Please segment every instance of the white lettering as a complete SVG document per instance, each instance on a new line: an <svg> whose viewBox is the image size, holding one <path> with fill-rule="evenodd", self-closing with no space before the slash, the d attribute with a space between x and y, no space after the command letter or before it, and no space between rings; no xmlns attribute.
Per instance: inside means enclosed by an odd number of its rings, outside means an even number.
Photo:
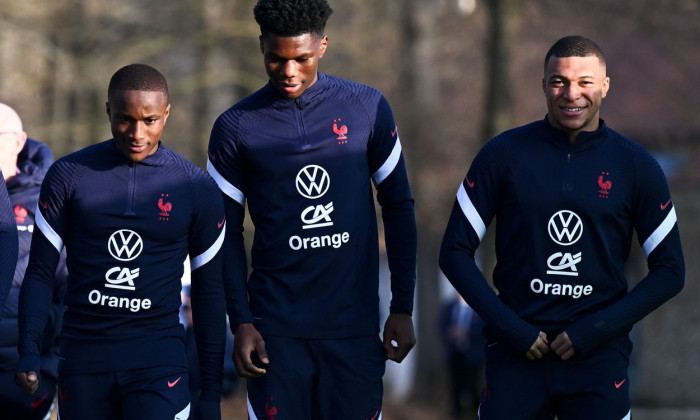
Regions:
<svg viewBox="0 0 700 420"><path fill-rule="evenodd" d="M102 295L98 290L92 290L88 296L88 300L91 304L115 308L121 308L128 309L132 312L138 312L143 309L143 310L151 309L151 303L150 299L129 298L123 297L118 297L106 295Z"/></svg>
<svg viewBox="0 0 700 420"><path fill-rule="evenodd" d="M329 235L314 236L302 238L296 235L291 237L288 242L291 249L297 251L303 249L313 249L327 247L339 248L344 244L349 242L349 233L346 232Z"/></svg>
<svg viewBox="0 0 700 420"><path fill-rule="evenodd" d="M577 299L583 296L588 296L593 293L593 289L592 285L577 285L553 283L545 283L541 280L536 278L531 281L530 286L532 291L537 294L541 294L559 296L570 296L575 299Z"/></svg>

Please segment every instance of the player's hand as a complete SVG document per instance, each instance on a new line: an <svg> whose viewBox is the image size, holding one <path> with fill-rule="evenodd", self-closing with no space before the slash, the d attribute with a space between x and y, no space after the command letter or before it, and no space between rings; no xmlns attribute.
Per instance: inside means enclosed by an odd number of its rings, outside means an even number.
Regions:
<svg viewBox="0 0 700 420"><path fill-rule="evenodd" d="M256 352L259 359L263 364L269 364L269 360L266 352L264 340L252 323L243 323L238 326L235 334L233 354L233 359L237 374L241 377L246 378L256 378L266 373L266 370L254 364L251 357L252 352Z"/></svg>
<svg viewBox="0 0 700 420"><path fill-rule="evenodd" d="M400 364L417 342L416 341L412 319L411 315L396 313L391 313L388 317L385 323L383 334L383 345L387 359L392 360Z"/></svg>
<svg viewBox="0 0 700 420"><path fill-rule="evenodd" d="M574 349L573 344L568 336L568 334L564 331L557 336L551 345L551 350L555 352L562 360L567 360L572 357L575 353Z"/></svg>
<svg viewBox="0 0 700 420"><path fill-rule="evenodd" d="M548 353L549 349L549 344L545 333L540 330L538 337L531 347L529 351L526 353L526 357L530 360L541 359L544 355Z"/></svg>
<svg viewBox="0 0 700 420"><path fill-rule="evenodd" d="M39 379L37 374L33 370L28 372L22 372L16 373L15 378L15 383L26 392L31 395L37 391L39 387Z"/></svg>

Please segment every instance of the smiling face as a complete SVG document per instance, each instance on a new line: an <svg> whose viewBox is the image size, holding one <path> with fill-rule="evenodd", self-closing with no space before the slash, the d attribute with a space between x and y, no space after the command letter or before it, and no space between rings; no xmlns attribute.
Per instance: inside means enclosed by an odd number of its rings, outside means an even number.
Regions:
<svg viewBox="0 0 700 420"><path fill-rule="evenodd" d="M122 90L116 90L107 103L107 112L111 125L112 134L118 148L128 159L138 162L157 151L159 142L170 110L166 93L154 91Z"/></svg>
<svg viewBox="0 0 700 420"><path fill-rule="evenodd" d="M318 78L318 71L319 61L323 56L327 47L327 37L310 33L297 36L278 36L274 34L267 34L260 37L260 45L264 58L265 67L271 83L284 97L295 99L301 96L305 90L315 83Z"/></svg>
<svg viewBox="0 0 700 420"><path fill-rule="evenodd" d="M548 121L555 127L567 132L572 143L581 131L595 131L599 125L600 106L608 91L610 80L606 75L606 67L598 57L592 55L583 57L561 57L551 56L545 68L545 75L542 83L548 109Z"/></svg>

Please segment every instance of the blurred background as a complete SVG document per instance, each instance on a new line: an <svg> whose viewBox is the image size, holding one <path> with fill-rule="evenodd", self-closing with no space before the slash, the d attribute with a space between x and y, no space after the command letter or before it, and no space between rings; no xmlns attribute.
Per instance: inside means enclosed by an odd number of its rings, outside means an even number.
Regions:
<svg viewBox="0 0 700 420"><path fill-rule="evenodd" d="M320 70L379 88L392 105L399 128L414 193L419 232L418 281L415 318L419 343L407 362L387 370L387 405L403 406L407 402L441 412L448 411L447 370L439 324L441 308L451 292L440 275L437 263L439 245L457 188L477 150L495 133L545 117L546 109L541 86L544 54L554 41L565 35L580 34L594 39L606 53L612 87L600 113L609 125L646 146L658 158L668 176L678 216L687 264L686 286L681 294L638 324L633 331L635 350L631 363L632 398L638 408L700 411L699 379L700 313L697 303L700 236L700 149L697 144L700 121L700 0L598 0L576 1L548 0L329 0L335 11L328 24L329 47ZM0 0L0 101L18 110L29 136L47 143L57 157L111 137L105 110L107 84L117 68L135 62L153 65L166 75L170 89L171 112L163 142L203 168L210 130L216 117L235 102L267 83L252 10L255 0L22 0ZM631 287L646 273L642 256L636 243L629 267ZM485 260L485 270L494 263Z"/></svg>

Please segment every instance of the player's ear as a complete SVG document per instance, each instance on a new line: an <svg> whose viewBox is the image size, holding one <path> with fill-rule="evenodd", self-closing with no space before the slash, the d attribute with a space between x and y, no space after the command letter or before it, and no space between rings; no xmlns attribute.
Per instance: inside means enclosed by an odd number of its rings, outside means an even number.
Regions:
<svg viewBox="0 0 700 420"><path fill-rule="evenodd" d="M328 44L328 37L325 35L323 35L320 42L319 49L319 58L322 58L327 48Z"/></svg>

